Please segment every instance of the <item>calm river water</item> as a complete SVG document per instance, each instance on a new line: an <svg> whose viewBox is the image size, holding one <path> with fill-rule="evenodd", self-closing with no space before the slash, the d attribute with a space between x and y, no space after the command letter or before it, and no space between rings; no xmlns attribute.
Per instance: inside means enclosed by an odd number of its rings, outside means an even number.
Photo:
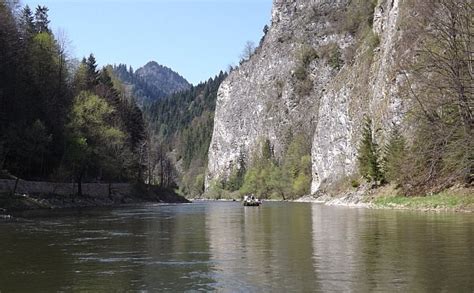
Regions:
<svg viewBox="0 0 474 293"><path fill-rule="evenodd" d="M199 202L185 205L158 205L108 210L90 210L77 212L73 215L47 214L13 222L0 222L0 292L111 291L163 291L178 292L191 290L218 291L328 292L333 291L474 292L474 215L468 214L411 212L342 208L303 203L266 203L260 207L242 207L238 202Z"/></svg>

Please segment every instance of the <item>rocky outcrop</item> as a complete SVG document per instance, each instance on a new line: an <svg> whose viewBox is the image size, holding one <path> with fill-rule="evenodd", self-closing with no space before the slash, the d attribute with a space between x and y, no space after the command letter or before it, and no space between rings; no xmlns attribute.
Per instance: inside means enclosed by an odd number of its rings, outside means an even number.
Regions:
<svg viewBox="0 0 474 293"><path fill-rule="evenodd" d="M374 15L373 32L375 41L380 43L374 48L367 48L372 51L362 48L358 53L353 65L343 67L341 71L333 79L322 96L318 97L320 101L318 121L314 135L312 154L313 178L312 189L313 193L324 187L354 173L356 168L357 152L357 146L360 139L361 124L365 115L369 116L376 124L375 129L382 130L380 137L384 135L383 130L389 130L395 124L400 124L404 112L403 101L400 97L400 88L404 79L403 73L400 69L400 64L401 59L410 55L412 51L404 47L405 41L400 25L400 10L401 0L383 1L376 7Z"/></svg>
<svg viewBox="0 0 474 293"><path fill-rule="evenodd" d="M357 147L364 116L368 115L373 119L377 128L389 129L393 123L399 123L403 114L403 104L399 94L403 76L399 66L400 61L412 54L405 40L405 29L400 25L405 13L400 0L380 0L370 15L371 25L364 31L359 24L348 23L350 19L359 15L354 6L371 1L325 0L274 0L271 27L253 56L230 74L221 86L218 96L213 137L209 152L207 187L214 180L227 177L242 159L247 163L251 163L252 157L261 141L268 138L273 146L276 157L282 157L291 133L302 132L313 137L312 147L313 193L333 184L354 173L356 167Z"/></svg>

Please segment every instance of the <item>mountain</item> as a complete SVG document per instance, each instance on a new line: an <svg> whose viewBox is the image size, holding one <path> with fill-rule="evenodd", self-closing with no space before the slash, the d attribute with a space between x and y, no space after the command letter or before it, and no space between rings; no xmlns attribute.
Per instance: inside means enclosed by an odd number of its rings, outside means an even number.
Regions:
<svg viewBox="0 0 474 293"><path fill-rule="evenodd" d="M152 61L135 71L130 67L124 64L121 64L113 66L114 73L127 87L136 98L139 105L142 105L168 96L174 93L189 89L191 86L189 82L180 75L169 68Z"/></svg>
<svg viewBox="0 0 474 293"><path fill-rule="evenodd" d="M262 193L266 196L280 192L282 179L291 178L290 186L308 185L299 191L309 193L309 182L313 193L352 185L357 186L362 180L384 181L360 168L366 163L361 158L362 136L370 147L370 155L375 157L368 168L376 173L390 165L398 165L398 182L412 192L416 186L447 186L456 180L471 183L473 166L468 149L459 145L473 146L471 133L472 117L463 89L471 88L472 72L460 56L464 54L460 47L470 44L464 38L459 46L457 36L470 34L456 21L448 21L455 15L468 14L472 9L455 0L458 5L426 5L425 1L380 0L334 1L274 0L271 24L256 51L235 70L231 72L219 88L206 180L207 188L230 181L245 168L253 168L245 179L251 179L250 186L262 186L262 180L271 180L272 187ZM407 158L395 164L384 146L389 149L390 138L399 129L411 144L400 153ZM303 162L310 155L309 164L289 170L285 166L295 160L295 153ZM294 149L295 137L302 138L300 150ZM310 171L310 181L302 171L307 165ZM449 64L455 64L459 74L453 74ZM264 163L273 167L262 172ZM444 37L451 32L451 39Z"/></svg>
<svg viewBox="0 0 474 293"><path fill-rule="evenodd" d="M135 74L149 85L160 90L167 95L169 95L181 91L189 89L191 85L190 85L188 81L180 75L169 68L152 61L148 63L144 66L136 70Z"/></svg>

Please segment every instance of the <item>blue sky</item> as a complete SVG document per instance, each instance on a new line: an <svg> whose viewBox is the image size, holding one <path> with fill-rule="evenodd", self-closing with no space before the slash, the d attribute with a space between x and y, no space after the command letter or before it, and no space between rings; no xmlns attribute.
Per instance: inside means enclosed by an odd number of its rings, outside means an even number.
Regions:
<svg viewBox="0 0 474 293"><path fill-rule="evenodd" d="M137 68L152 60L169 67L178 72L191 82L195 84L217 74L221 70L226 70L229 65L238 63L239 57L246 42L250 40L257 44L263 34L262 30L265 24L270 24L272 0L22 0L22 4L27 4L33 8L40 4L48 6L52 29L56 32L58 28L62 29L71 41L71 54L79 58L94 52L99 65L124 63Z"/></svg>

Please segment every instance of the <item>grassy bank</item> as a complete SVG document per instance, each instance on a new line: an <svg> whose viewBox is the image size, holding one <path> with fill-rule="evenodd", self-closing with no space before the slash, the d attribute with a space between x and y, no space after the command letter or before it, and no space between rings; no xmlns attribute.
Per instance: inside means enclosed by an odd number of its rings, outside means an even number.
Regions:
<svg viewBox="0 0 474 293"><path fill-rule="evenodd" d="M450 190L442 192L438 194L414 197L392 196L384 196L376 197L370 202L377 208L385 208L423 210L443 210L466 211L474 212L474 194L472 189L463 189L454 191Z"/></svg>

